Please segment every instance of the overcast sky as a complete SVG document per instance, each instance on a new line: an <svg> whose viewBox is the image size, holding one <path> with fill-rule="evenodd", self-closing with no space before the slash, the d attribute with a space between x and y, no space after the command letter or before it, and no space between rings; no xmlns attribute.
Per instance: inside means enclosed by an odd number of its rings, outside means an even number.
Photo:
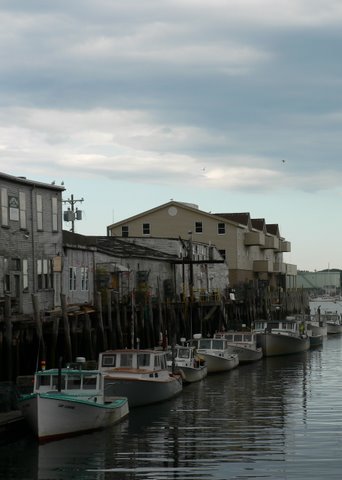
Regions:
<svg viewBox="0 0 342 480"><path fill-rule="evenodd" d="M197 204L203 211L250 212L252 218L265 218L266 223L278 223L281 235L292 244L292 252L284 255L285 261L307 270L342 267L342 134L342 2L337 0L42 0L0 0L0 171L46 182L66 183L65 198L85 199L78 207L84 211L83 220L76 223L77 233L105 235L107 225L174 199Z"/></svg>

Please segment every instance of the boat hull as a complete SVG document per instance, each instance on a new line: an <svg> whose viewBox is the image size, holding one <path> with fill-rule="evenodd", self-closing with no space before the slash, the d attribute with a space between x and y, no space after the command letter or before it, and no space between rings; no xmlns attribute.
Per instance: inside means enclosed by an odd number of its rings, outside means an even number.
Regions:
<svg viewBox="0 0 342 480"><path fill-rule="evenodd" d="M177 372L179 371L182 377L184 383L192 383L200 381L207 376L208 370L206 364L205 366L201 366L197 368L195 367L189 367L185 366L177 367L176 366Z"/></svg>
<svg viewBox="0 0 342 480"><path fill-rule="evenodd" d="M112 396L122 396L127 397L130 408L162 402L172 398L177 395L182 391L183 386L181 377L177 375L169 375L165 378L159 380L155 377L151 379L147 378L124 377L120 377L118 378L109 374L105 380L105 385L106 399L108 399Z"/></svg>
<svg viewBox="0 0 342 480"><path fill-rule="evenodd" d="M44 441L99 429L107 427L116 423L123 419L129 412L128 403L126 398L117 398L111 403L98 403L93 400L86 400L58 394L40 393L36 393L26 396L19 400L21 410L31 429L40 441Z"/></svg>
<svg viewBox="0 0 342 480"><path fill-rule="evenodd" d="M236 344L229 344L228 342L229 347L229 351L233 354L237 354L239 359L239 363L241 364L248 363L260 360L263 356L263 351L261 347L251 348L250 348L246 346L240 346Z"/></svg>
<svg viewBox="0 0 342 480"><path fill-rule="evenodd" d="M213 373L217 373L231 370L237 367L239 363L239 359L237 355L220 356L202 352L199 351L198 354L206 363L207 369L208 374Z"/></svg>
<svg viewBox="0 0 342 480"><path fill-rule="evenodd" d="M285 355L303 352L308 350L310 347L310 340L308 336L302 337L287 335L276 333L269 333L265 332L263 333L258 333L257 336L258 340L258 344L262 349L263 355L267 357L270 356Z"/></svg>
<svg viewBox="0 0 342 480"><path fill-rule="evenodd" d="M342 332L342 325L335 323L329 323L328 321L327 326L327 331L328 335L331 334L341 334Z"/></svg>
<svg viewBox="0 0 342 480"><path fill-rule="evenodd" d="M311 335L310 338L310 345L311 349L313 347L319 346L323 344L323 335L322 335L316 334L318 335Z"/></svg>
<svg viewBox="0 0 342 480"><path fill-rule="evenodd" d="M319 323L318 322L312 323L309 322L307 326L308 332L311 331L312 336L321 335L322 337L326 337L328 332L327 325L319 325Z"/></svg>

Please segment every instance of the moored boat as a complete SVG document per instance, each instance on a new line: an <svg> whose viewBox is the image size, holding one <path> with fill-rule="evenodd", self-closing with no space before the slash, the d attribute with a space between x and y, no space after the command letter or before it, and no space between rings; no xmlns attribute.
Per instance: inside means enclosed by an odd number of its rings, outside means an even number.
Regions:
<svg viewBox="0 0 342 480"><path fill-rule="evenodd" d="M193 341L197 351L197 354L206 362L208 374L228 371L235 368L239 365L239 358L237 354L232 354L225 339L207 338L200 338L196 337Z"/></svg>
<svg viewBox="0 0 342 480"><path fill-rule="evenodd" d="M166 351L149 349L120 349L116 350L110 350L100 353L99 358L99 368L105 375L106 398L119 395L127 397L130 408L157 403L167 400L175 396L181 392L183 387L182 379L180 375L174 374L168 370L167 364Z"/></svg>
<svg viewBox="0 0 342 480"><path fill-rule="evenodd" d="M204 360L199 357L194 346L186 345L175 345L172 349L168 351L167 362L168 368L176 373L180 373L184 383L193 383L201 380L207 376L207 366Z"/></svg>
<svg viewBox="0 0 342 480"><path fill-rule="evenodd" d="M214 338L223 338L227 340L227 344L230 350L230 352L238 355L239 361L240 364L253 362L259 360L263 357L263 353L262 348L257 346L257 338L255 332L241 331L239 332L219 332L215 333Z"/></svg>
<svg viewBox="0 0 342 480"><path fill-rule="evenodd" d="M117 397L106 403L104 397L104 376L97 370L86 370L71 368L43 370L36 373L34 377L34 386L33 393L21 395L18 401L21 410L31 429L40 441L45 441L99 429L115 424L128 415L129 411L127 398Z"/></svg>
<svg viewBox="0 0 342 480"><path fill-rule="evenodd" d="M310 348L319 346L323 344L323 335L321 334L315 334L309 333L310 344Z"/></svg>
<svg viewBox="0 0 342 480"><path fill-rule="evenodd" d="M254 330L257 335L257 339L258 345L262 348L264 356L271 356L292 354L307 351L310 347L310 340L308 335L307 335L305 323L304 321L297 320L293 317L286 317L285 319L279 320L260 320L256 321Z"/></svg>
<svg viewBox="0 0 342 480"><path fill-rule="evenodd" d="M325 319L327 327L327 331L328 335L331 334L341 334L342 332L342 323L341 314L337 313L338 312L324 311L326 312L320 316Z"/></svg>

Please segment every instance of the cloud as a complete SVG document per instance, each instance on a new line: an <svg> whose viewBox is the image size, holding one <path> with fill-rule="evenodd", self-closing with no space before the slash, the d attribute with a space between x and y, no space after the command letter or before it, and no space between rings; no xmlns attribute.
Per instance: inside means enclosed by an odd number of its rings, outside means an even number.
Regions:
<svg viewBox="0 0 342 480"><path fill-rule="evenodd" d="M118 2L105 0L61 2L6 2L0 8L0 55L3 60L0 95L0 167L7 172L9 160L19 175L25 170L49 175L61 169L73 176L92 175L165 185L194 184L203 189L247 189L273 191L278 188L293 188L301 190L320 190L341 183L340 140L341 107L336 103L340 89L341 68L337 61L342 9L338 1L281 0L275 3L268 0L171 0L160 2L153 0ZM280 163L282 158L288 159L285 166Z"/></svg>

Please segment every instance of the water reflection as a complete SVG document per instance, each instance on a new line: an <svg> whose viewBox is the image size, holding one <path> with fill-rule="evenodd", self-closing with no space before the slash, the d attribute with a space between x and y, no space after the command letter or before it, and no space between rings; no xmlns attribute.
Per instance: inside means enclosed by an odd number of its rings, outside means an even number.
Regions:
<svg viewBox="0 0 342 480"><path fill-rule="evenodd" d="M38 446L31 438L12 446L1 449L0 477L9 479L28 478L43 480L86 479L104 480L111 479L252 479L340 478L342 442L342 388L340 384L342 347L340 338L327 339L321 348L286 357L271 357L250 365L245 365L226 373L209 376L201 382L187 386L182 394L171 401L159 405L134 409L124 422L104 431Z"/></svg>

